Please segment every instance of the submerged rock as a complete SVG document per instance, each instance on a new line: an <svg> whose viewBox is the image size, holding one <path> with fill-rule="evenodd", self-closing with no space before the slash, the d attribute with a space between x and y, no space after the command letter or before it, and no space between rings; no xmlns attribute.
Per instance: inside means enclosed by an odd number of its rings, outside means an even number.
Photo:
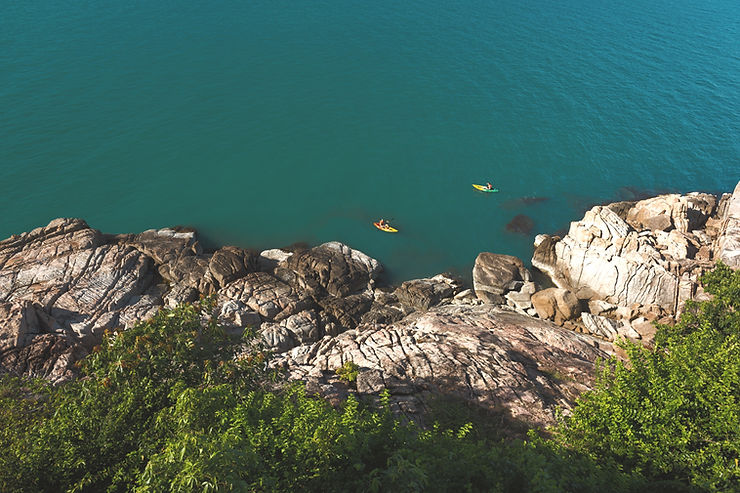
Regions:
<svg viewBox="0 0 740 493"><path fill-rule="evenodd" d="M507 231L526 235L531 233L534 226L534 221L528 216L521 214L514 217L506 226Z"/></svg>

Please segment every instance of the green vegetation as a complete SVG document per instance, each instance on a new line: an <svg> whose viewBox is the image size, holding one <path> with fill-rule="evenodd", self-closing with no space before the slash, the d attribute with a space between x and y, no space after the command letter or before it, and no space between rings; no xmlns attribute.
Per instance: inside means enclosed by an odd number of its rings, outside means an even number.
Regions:
<svg viewBox="0 0 740 493"><path fill-rule="evenodd" d="M711 491L740 491L740 356L740 273L720 264L714 271L705 275L702 280L706 290L714 295L713 301L689 304L676 327L659 327L655 348L649 350L628 342L621 343L629 357L629 362L609 361L601 370L595 390L584 395L571 415L559 429L559 441L598 460L615 460L626 470L637 471L648 477L677 479Z"/></svg>
<svg viewBox="0 0 740 493"><path fill-rule="evenodd" d="M554 440L531 435L527 441L501 441L483 413L457 411L447 405L440 424L424 430L393 418L390 396L384 392L380 409L369 407L350 396L338 410L319 398L307 394L302 384L275 386L276 377L265 370L267 356L249 333L241 341L230 340L212 318L209 301L165 311L125 332L107 334L99 347L81 365L81 379L53 388L44 382L3 377L0 388L0 491L400 491L613 492L717 490L726 491L740 488L740 436L738 406L740 398L740 274L721 266L703 279L707 290L716 296L711 302L690 305L677 327L661 327L653 351L624 342L629 362L604 362L595 391L588 393L555 431ZM336 371L347 382L356 381L358 368L349 362Z"/></svg>
<svg viewBox="0 0 740 493"><path fill-rule="evenodd" d="M340 380L344 381L348 383L352 383L356 382L359 371L359 366L353 362L348 360L341 367L336 370L337 375L339 376Z"/></svg>

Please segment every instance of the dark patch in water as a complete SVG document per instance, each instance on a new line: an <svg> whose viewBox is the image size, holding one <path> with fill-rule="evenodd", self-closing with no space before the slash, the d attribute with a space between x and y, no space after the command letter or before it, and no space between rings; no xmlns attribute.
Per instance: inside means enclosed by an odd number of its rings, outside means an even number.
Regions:
<svg viewBox="0 0 740 493"><path fill-rule="evenodd" d="M530 234L534 226L534 221L528 216L521 214L514 217L506 226L507 231L522 234Z"/></svg>
<svg viewBox="0 0 740 493"><path fill-rule="evenodd" d="M513 209L518 208L524 206L529 206L548 201L551 199L547 197L526 196L518 198L509 200L503 203L502 207L506 209Z"/></svg>

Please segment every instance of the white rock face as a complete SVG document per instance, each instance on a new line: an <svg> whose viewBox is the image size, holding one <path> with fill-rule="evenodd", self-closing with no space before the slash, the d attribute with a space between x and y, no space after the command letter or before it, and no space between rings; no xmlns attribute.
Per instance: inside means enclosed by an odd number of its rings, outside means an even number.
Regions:
<svg viewBox="0 0 740 493"><path fill-rule="evenodd" d="M532 260L533 265L551 276L558 287L573 291L580 298L599 298L617 305L644 304L656 304L674 309L679 279L666 268L653 237L641 236L614 212L607 207L597 206L587 212L583 220L571 223L568 235L553 245L545 241L540 244ZM555 251L542 251L551 245Z"/></svg>
<svg viewBox="0 0 740 493"><path fill-rule="evenodd" d="M717 258L729 266L734 269L740 268L740 182L739 182L730 198L721 223L720 232L716 247L717 253Z"/></svg>
<svg viewBox="0 0 740 493"><path fill-rule="evenodd" d="M667 231L673 229L685 233L702 227L716 207L716 199L713 195L700 193L691 193L684 196L677 194L663 195L637 202L630 210L626 218L627 222L637 229L660 230Z"/></svg>
<svg viewBox="0 0 740 493"><path fill-rule="evenodd" d="M622 204L595 207L587 211L583 219L572 223L566 237L538 237L532 264L550 276L558 287L571 290L582 300L601 300L617 306L656 306L671 314L679 313L683 302L694 297L699 289L698 279L703 272L713 267L713 256L740 264L740 183L727 207L722 226L709 228L708 221L718 222L713 216L717 208L717 199L714 195L699 193L664 195L641 201L627 208ZM721 231L715 252L712 247L717 228Z"/></svg>
<svg viewBox="0 0 740 493"><path fill-rule="evenodd" d="M290 252L286 252L280 249L269 249L261 252L258 259L258 266L261 271L270 272L281 262L287 259L293 254Z"/></svg>

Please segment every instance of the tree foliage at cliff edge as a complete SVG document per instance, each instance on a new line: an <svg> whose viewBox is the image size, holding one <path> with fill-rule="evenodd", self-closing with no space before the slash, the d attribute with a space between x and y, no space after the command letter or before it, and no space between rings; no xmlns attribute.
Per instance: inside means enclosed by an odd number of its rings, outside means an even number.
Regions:
<svg viewBox="0 0 740 493"><path fill-rule="evenodd" d="M712 491L740 491L740 326L740 272L719 263L716 268L702 277L702 284L714 299L703 302L689 302L677 325L659 327L654 348L650 350L629 342L621 343L629 358L626 362L614 360L603 365L594 390L582 396L572 414L559 428L558 440L566 446L587 453L596 460L615 460L626 470L636 471L648 477L677 479Z"/></svg>

